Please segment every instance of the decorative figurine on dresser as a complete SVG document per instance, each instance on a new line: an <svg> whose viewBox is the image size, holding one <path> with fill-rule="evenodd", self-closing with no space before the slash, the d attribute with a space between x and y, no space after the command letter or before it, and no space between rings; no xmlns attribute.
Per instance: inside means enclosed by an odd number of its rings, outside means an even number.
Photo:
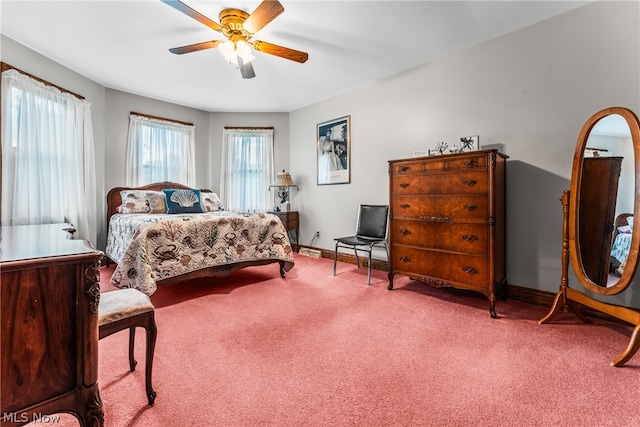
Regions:
<svg viewBox="0 0 640 427"><path fill-rule="evenodd" d="M420 280L435 287L453 287L478 291L489 297L491 318L496 318L496 288L506 286L505 257L505 228L506 156L496 150L482 150L469 152L389 161L390 189L389 270L389 290L393 290L393 278L396 273Z"/></svg>

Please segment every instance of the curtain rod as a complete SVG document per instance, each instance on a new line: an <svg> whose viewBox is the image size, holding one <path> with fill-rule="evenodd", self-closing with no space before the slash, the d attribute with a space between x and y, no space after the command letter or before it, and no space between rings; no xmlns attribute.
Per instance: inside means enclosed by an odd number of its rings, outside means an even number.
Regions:
<svg viewBox="0 0 640 427"><path fill-rule="evenodd" d="M236 127L231 127L225 126L224 129L234 130L241 129L253 129L268 130L272 130L275 128L271 127L258 127L254 126Z"/></svg>
<svg viewBox="0 0 640 427"><path fill-rule="evenodd" d="M194 124L193 123L185 122L177 120L150 115L131 111L130 114L139 116L151 119L162 120L164 121L176 123L188 126L194 126Z"/></svg>
<svg viewBox="0 0 640 427"><path fill-rule="evenodd" d="M10 65L4 62L0 62L1 73L2 72L12 69L37 81L47 86L54 87L64 93L66 93L76 97L82 100L85 100L85 97L82 96L63 88L33 75Z"/></svg>

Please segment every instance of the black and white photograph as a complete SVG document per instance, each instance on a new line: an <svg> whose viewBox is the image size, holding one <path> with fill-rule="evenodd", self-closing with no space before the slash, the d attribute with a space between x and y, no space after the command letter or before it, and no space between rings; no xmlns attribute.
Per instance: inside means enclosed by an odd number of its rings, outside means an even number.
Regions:
<svg viewBox="0 0 640 427"><path fill-rule="evenodd" d="M466 152L475 151L479 150L479 135L472 135L474 136L460 137L460 143L461 141L459 152Z"/></svg>
<svg viewBox="0 0 640 427"><path fill-rule="evenodd" d="M350 183L350 116L345 116L340 118L324 122L317 125L317 185Z"/></svg>

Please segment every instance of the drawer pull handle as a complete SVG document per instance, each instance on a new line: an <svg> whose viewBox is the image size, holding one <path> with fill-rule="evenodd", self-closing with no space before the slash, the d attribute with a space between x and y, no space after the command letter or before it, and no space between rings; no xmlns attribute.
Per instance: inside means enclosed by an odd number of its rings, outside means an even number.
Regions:
<svg viewBox="0 0 640 427"><path fill-rule="evenodd" d="M467 181L463 181L463 185L468 186L475 186L473 185L477 184L477 180L465 180Z"/></svg>
<svg viewBox="0 0 640 427"><path fill-rule="evenodd" d="M464 162L464 165L470 167L474 167L478 165L478 164L477 160L468 160Z"/></svg>
<svg viewBox="0 0 640 427"><path fill-rule="evenodd" d="M398 232L404 236L412 234L410 230L406 229L403 229Z"/></svg>
<svg viewBox="0 0 640 427"><path fill-rule="evenodd" d="M477 236L473 235L464 235L462 236L463 240L468 241L476 241L480 239Z"/></svg>
<svg viewBox="0 0 640 427"><path fill-rule="evenodd" d="M424 221L439 222L448 222L452 221L452 218L448 217L438 216L420 216L419 219Z"/></svg>
<svg viewBox="0 0 640 427"><path fill-rule="evenodd" d="M411 207L410 204L402 204L399 206L403 209L407 209Z"/></svg>
<svg viewBox="0 0 640 427"><path fill-rule="evenodd" d="M406 172L412 169L411 168L410 166L402 166L400 169L401 172Z"/></svg>
<svg viewBox="0 0 640 427"><path fill-rule="evenodd" d="M465 273L472 274L478 274L479 272L478 270L472 267L464 267L463 270Z"/></svg>
<svg viewBox="0 0 640 427"><path fill-rule="evenodd" d="M472 211L476 209L478 207L474 205L464 205L463 207L465 210Z"/></svg>
<svg viewBox="0 0 640 427"><path fill-rule="evenodd" d="M409 187L410 185L410 183L402 183L401 182L400 187L405 189Z"/></svg>
<svg viewBox="0 0 640 427"><path fill-rule="evenodd" d="M401 257L398 259L402 262L407 263L411 262L411 259L408 257Z"/></svg>

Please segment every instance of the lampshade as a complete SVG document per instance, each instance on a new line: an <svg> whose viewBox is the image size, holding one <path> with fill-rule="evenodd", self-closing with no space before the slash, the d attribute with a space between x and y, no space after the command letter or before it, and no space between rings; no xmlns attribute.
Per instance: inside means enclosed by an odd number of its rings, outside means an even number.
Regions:
<svg viewBox="0 0 640 427"><path fill-rule="evenodd" d="M252 54L251 50L251 46L246 42L242 40L241 40L236 43L236 48L238 56L239 56L243 59L243 63L246 64L252 61L256 57Z"/></svg>
<svg viewBox="0 0 640 427"><path fill-rule="evenodd" d="M290 174L286 172L284 170L280 173L278 173L276 178L272 185L269 187L297 187L297 186L292 179Z"/></svg>
<svg viewBox="0 0 640 427"><path fill-rule="evenodd" d="M227 61L231 63L236 65L238 64L237 57L239 56L243 59L243 63L247 64L252 61L256 57L251 53L251 48L249 44L243 40L239 40L235 42L228 40L226 42L219 44L218 48L220 52Z"/></svg>
<svg viewBox="0 0 640 427"><path fill-rule="evenodd" d="M237 64L237 57L234 44L229 40L225 41L227 42L221 43L218 47L219 51L228 62L235 64Z"/></svg>

